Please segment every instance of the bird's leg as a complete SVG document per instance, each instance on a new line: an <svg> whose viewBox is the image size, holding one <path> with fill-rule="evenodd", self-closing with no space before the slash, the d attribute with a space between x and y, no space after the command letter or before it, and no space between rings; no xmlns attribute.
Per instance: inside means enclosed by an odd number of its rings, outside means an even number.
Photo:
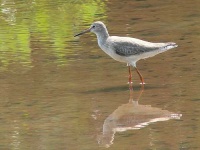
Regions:
<svg viewBox="0 0 200 150"><path fill-rule="evenodd" d="M129 72L129 84L132 83L132 77L131 68L129 64L128 68Z"/></svg>
<svg viewBox="0 0 200 150"><path fill-rule="evenodd" d="M137 68L138 67L135 67L136 71L138 74L140 78L142 86L144 87L144 83L145 85L144 80L144 79L141 74Z"/></svg>
<svg viewBox="0 0 200 150"><path fill-rule="evenodd" d="M128 81L129 85L129 89L132 90L133 89L132 84L132 78L131 67L128 63L127 66L128 64L129 76L129 83Z"/></svg>

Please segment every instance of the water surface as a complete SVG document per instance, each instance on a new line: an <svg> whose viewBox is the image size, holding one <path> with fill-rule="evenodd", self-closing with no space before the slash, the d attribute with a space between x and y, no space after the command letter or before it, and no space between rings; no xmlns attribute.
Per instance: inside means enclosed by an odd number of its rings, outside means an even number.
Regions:
<svg viewBox="0 0 200 150"><path fill-rule="evenodd" d="M200 4L198 0L188 1L160 1L156 0L148 1L128 0L122 1L86 0L82 1L78 0L38 1L24 1L2 0L0 8L0 106L0 149L22 150L33 149L46 150L62 149L77 150L106 149L136 149L140 150L155 149L164 150L175 149L187 150L200 149L200 110L199 106L200 102L199 86L200 84L199 51L200 29L199 25L200 9ZM114 61L101 51L98 46L94 34L88 34L75 39L73 35L86 28L95 20L101 20L106 24L111 35L129 36L153 42L165 42L172 41L177 43L180 47L148 59L139 61L137 65L143 76L146 83L144 91L137 102L140 91L139 78L133 69L133 83L134 87L133 96L133 104L129 103L128 76L128 69L125 64ZM105 131L111 131L112 139L105 135ZM170 114L179 114L179 117L169 118ZM147 114L152 117L146 121Z"/></svg>

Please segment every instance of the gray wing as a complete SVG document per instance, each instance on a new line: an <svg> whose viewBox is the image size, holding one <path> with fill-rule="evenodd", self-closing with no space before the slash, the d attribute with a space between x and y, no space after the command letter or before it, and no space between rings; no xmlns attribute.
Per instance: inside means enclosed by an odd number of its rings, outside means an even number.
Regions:
<svg viewBox="0 0 200 150"><path fill-rule="evenodd" d="M113 45L114 50L116 53L117 54L121 56L128 56L126 57L133 55L137 55L147 52L153 51L158 49L158 47L149 47L142 45L135 44L127 42L119 42L118 44L118 42Z"/></svg>

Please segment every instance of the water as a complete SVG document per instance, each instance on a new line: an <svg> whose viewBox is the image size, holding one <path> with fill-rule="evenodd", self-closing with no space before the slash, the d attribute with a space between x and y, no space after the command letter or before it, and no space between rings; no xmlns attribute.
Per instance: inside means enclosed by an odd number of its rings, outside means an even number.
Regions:
<svg viewBox="0 0 200 150"><path fill-rule="evenodd" d="M61 149L74 150L107 149L136 149L140 150L155 149L161 150L176 149L186 150L200 149L200 108L199 79L200 75L199 60L199 47L200 33L199 27L200 5L198 0L188 1L160 1L156 0L150 1L114 0L116 1L87 0L83 1L75 0L66 1L62 0L56 1L23 1L2 0L0 8L0 95L0 149L23 150L31 149L48 150ZM111 35L129 36L153 42L165 42L172 41L177 43L180 47L148 59L139 61L137 65L147 83L138 103L130 104L128 86L128 69L125 64L114 61L101 51L97 45L95 34L87 34L75 39L73 35L86 28L96 19L105 22ZM134 87L133 100L137 100L140 94L139 78L133 69L133 82ZM162 114L179 114L178 118L158 119L163 117L154 114L152 119L144 120L152 113L151 109ZM106 129L112 129L117 128L111 140L104 135ZM137 107L145 109L137 112ZM117 124L108 124L112 121ZM140 124L134 129L136 123Z"/></svg>

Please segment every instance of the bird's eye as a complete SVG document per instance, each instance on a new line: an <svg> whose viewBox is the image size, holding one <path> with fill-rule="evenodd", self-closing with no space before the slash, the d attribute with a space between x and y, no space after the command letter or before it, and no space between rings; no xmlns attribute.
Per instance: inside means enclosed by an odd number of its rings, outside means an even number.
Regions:
<svg viewBox="0 0 200 150"><path fill-rule="evenodd" d="M95 25L93 25L92 28L95 28Z"/></svg>

